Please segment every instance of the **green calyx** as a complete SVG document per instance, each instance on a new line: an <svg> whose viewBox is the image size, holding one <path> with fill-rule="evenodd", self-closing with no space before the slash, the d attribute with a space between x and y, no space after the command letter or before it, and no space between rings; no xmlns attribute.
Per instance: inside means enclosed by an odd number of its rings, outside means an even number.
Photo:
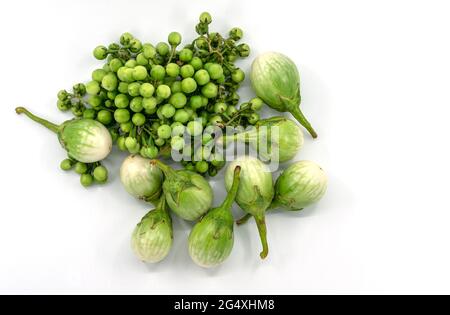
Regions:
<svg viewBox="0 0 450 315"><path fill-rule="evenodd" d="M142 220L150 218L153 218L148 226L151 229L155 229L158 224L164 224L168 223L171 224L171 220L169 212L166 201L164 196L161 196L157 202L156 204L156 208L151 211L144 216ZM138 225L142 223L142 222L138 224Z"/></svg>
<svg viewBox="0 0 450 315"><path fill-rule="evenodd" d="M158 160L152 160L152 163L162 170L165 176L165 179L163 185L163 191L169 206L177 215L186 220L193 221L198 219L207 212L211 206L213 198L213 193L211 187L207 181L200 175L189 171L181 170L176 171L167 165Z"/></svg>
<svg viewBox="0 0 450 315"><path fill-rule="evenodd" d="M153 163L164 173L165 179L164 184L166 192L171 195L173 199L179 203L180 193L184 190L191 187L195 187L191 180L191 174L183 170L179 171L175 171L174 169L169 166L158 160L152 160L151 164Z"/></svg>

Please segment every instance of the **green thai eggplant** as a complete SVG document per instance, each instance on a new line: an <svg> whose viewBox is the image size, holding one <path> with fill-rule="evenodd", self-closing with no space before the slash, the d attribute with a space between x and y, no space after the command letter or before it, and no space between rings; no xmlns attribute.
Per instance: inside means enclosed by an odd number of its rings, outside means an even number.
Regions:
<svg viewBox="0 0 450 315"><path fill-rule="evenodd" d="M136 227L132 235L132 247L137 257L144 262L156 263L164 259L168 254L171 248L173 241L173 237L172 222L167 207L165 198L163 195L159 201L156 208L147 213Z"/></svg>
<svg viewBox="0 0 450 315"><path fill-rule="evenodd" d="M46 120L36 116L23 107L16 107L16 114L24 114L34 121L42 125L57 134L60 143L67 152L69 157L84 163L92 163L100 161L107 157L111 151L112 147L112 141L111 134L105 126L96 120L88 119L75 119L69 120L59 125L57 125Z"/></svg>
<svg viewBox="0 0 450 315"><path fill-rule="evenodd" d="M233 231L234 225L234 221L231 209L238 191L240 179L240 168L238 165L234 171L233 183L227 196L220 207L214 208L208 211L193 228L189 236L188 245L189 243L189 253L193 261L200 266L207 268L216 266L224 262L228 257L232 251L234 240L234 235Z"/></svg>
<svg viewBox="0 0 450 315"><path fill-rule="evenodd" d="M268 254L267 233L265 219L265 213L272 201L274 194L273 181L271 173L265 164L253 157L248 156L244 156L239 158L230 164L226 171L225 178L226 189L230 192L233 182L234 174L234 170L237 166L241 166L241 173L239 189L236 197L236 201L243 210L254 217L257 225L263 249L259 256L264 259Z"/></svg>
<svg viewBox="0 0 450 315"><path fill-rule="evenodd" d="M298 70L294 62L286 56L280 53L274 52L267 52L257 57L252 64L250 77L253 88L256 93L267 105L276 110L282 112L289 112L306 128L313 138L317 138L317 134L300 109L301 98L300 91L300 78Z"/></svg>
<svg viewBox="0 0 450 315"><path fill-rule="evenodd" d="M252 147L264 160L271 161L277 161L281 163L286 162L294 158L298 152L303 147L304 139L303 134L301 130L295 122L289 119L282 117L272 117L272 118L261 120L253 127L250 130L229 136L222 136L218 141L218 146L223 143L228 144L232 141L237 140L249 143Z"/></svg>
<svg viewBox="0 0 450 315"><path fill-rule="evenodd" d="M152 160L152 163L161 169L165 176L165 179L163 183L163 191L166 197L167 202L172 211L180 217L186 220L193 221L197 220L209 210L212 204L213 198L213 192L211 187L207 181L200 175L191 171L181 170L176 170L158 160Z"/></svg>
<svg viewBox="0 0 450 315"><path fill-rule="evenodd" d="M153 202L159 199L162 191L163 174L159 168L153 164L152 164L150 159L143 158L141 155L133 154L127 157L123 162L120 169L120 179L127 192L138 198L149 202Z"/></svg>

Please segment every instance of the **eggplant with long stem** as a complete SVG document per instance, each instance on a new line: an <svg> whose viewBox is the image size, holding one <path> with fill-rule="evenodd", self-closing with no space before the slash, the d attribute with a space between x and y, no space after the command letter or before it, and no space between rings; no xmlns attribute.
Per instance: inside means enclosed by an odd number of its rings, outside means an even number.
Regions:
<svg viewBox="0 0 450 315"><path fill-rule="evenodd" d="M303 146L304 140L303 134L301 130L295 122L289 119L282 117L272 117L272 118L261 120L249 130L232 135L224 135L216 141L217 145L226 145L236 140L245 142L250 144L253 149L256 150L260 157L268 161L276 161L281 163L286 162L294 158Z"/></svg>
<svg viewBox="0 0 450 315"><path fill-rule="evenodd" d="M300 124L306 128L313 138L317 138L317 133L303 114L300 108L301 99L300 90L300 76L296 65L290 58L280 53L272 52L268 52L257 57L252 64L250 76L253 88L258 96L270 107L281 112L290 112Z"/></svg>
<svg viewBox="0 0 450 315"><path fill-rule="evenodd" d="M267 240L267 234L265 218L265 213L272 201L274 194L272 175L266 165L254 157L247 156L243 156L231 163L228 168L225 175L225 182L227 191L230 191L233 183L234 173L234 169L238 166L242 167L241 174L240 183L236 199L237 204L246 212L250 215L254 217L260 237L262 246L260 257L264 259L268 254L269 250Z"/></svg>
<svg viewBox="0 0 450 315"><path fill-rule="evenodd" d="M24 114L31 119L57 134L60 143L67 152L70 158L85 163L92 163L100 161L107 157L111 151L112 147L112 140L111 135L107 128L101 123L95 120L89 119L75 119L69 120L59 125L48 121L33 114L24 107L16 107L16 114Z"/></svg>
<svg viewBox="0 0 450 315"><path fill-rule="evenodd" d="M200 266L207 268L216 266L224 262L228 257L232 251L234 240L234 221L231 209L238 191L240 180L240 173L241 169L238 165L234 170L233 182L227 196L221 206L212 209L207 212L193 228L189 236L189 253L193 261Z"/></svg>

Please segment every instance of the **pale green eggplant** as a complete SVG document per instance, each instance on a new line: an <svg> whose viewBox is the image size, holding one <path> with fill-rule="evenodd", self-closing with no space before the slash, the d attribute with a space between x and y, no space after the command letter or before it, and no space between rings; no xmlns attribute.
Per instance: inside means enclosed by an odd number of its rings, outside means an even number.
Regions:
<svg viewBox="0 0 450 315"><path fill-rule="evenodd" d="M180 217L186 220L193 221L197 220L209 210L212 204L213 198L213 192L211 187L207 181L200 175L191 171L181 170L176 170L158 160L152 160L152 163L161 169L165 176L163 184L163 191L166 197L167 202L172 211Z"/></svg>
<svg viewBox="0 0 450 315"><path fill-rule="evenodd" d="M288 210L300 210L320 200L326 192L327 186L327 176L321 167L315 163L310 161L300 161L290 166L280 175L275 184L275 196L271 206L271 208L282 208Z"/></svg>
<svg viewBox="0 0 450 315"><path fill-rule="evenodd" d="M106 158L112 150L112 139L110 133L106 127L98 121L90 119L75 119L69 120L59 125L57 125L46 120L36 116L23 107L19 107L15 109L17 114L24 114L34 121L42 125L57 134L60 143L67 152L69 157L84 163L92 163L100 161Z"/></svg>
<svg viewBox="0 0 450 315"><path fill-rule="evenodd" d="M293 164L286 169L278 178L275 185L275 195L271 205L267 210L280 209L292 211L299 211L308 206L320 200L326 192L327 186L327 178L325 173L321 167L315 163L310 161L301 161ZM236 224L241 225L247 222L251 216L247 214L238 220Z"/></svg>
<svg viewBox="0 0 450 315"><path fill-rule="evenodd" d="M159 201L156 208L148 212L137 225L133 232L131 242L133 250L138 258L144 262L155 263L164 259L168 254L172 246L173 240L172 222L169 214L164 196L162 196Z"/></svg>
<svg viewBox="0 0 450 315"><path fill-rule="evenodd" d="M259 160L253 157L247 156L243 156L232 162L227 169L225 175L225 182L227 191L230 191L233 183L234 170L237 166L241 166L241 173L239 189L236 198L237 204L246 212L254 217L257 225L263 249L260 254L261 258L265 258L268 254L267 233L265 219L265 212L272 202L274 195L274 191L272 175L267 166Z"/></svg>
<svg viewBox="0 0 450 315"><path fill-rule="evenodd" d="M250 77L253 88L255 92L267 105L276 110L282 112L289 112L306 128L313 138L317 138L317 134L300 109L301 98L300 91L300 77L297 67L293 61L283 54L275 52L268 52L258 56L252 63Z"/></svg>
<svg viewBox="0 0 450 315"><path fill-rule="evenodd" d="M264 160L271 161L277 161L281 163L286 162L294 158L302 147L304 143L304 139L302 131L294 121L283 117L272 117L272 118L261 120L253 127L249 130L234 135L221 137L218 141L218 146L222 143L228 144L232 141L237 140L245 142L250 144Z"/></svg>
<svg viewBox="0 0 450 315"><path fill-rule="evenodd" d="M155 202L160 196L162 191L163 175L162 171L158 167L151 163L151 160L144 158L137 154L131 154L123 162L120 169L120 179L127 192L136 197L149 202Z"/></svg>
<svg viewBox="0 0 450 315"><path fill-rule="evenodd" d="M224 262L228 257L232 251L234 240L234 221L231 209L238 191L240 179L240 168L238 165L234 171L233 183L227 196L220 207L214 208L208 211L193 228L189 236L188 242L189 248L189 253L193 261L199 266L207 268L216 266Z"/></svg>

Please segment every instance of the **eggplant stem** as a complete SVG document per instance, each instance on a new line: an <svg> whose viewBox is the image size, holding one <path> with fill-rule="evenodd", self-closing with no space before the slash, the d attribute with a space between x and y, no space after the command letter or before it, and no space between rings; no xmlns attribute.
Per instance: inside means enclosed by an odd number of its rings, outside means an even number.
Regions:
<svg viewBox="0 0 450 315"><path fill-rule="evenodd" d="M258 230L263 248L260 254L261 259L265 259L267 257L269 250L267 240L267 232L264 213L261 217L255 217L255 219Z"/></svg>
<svg viewBox="0 0 450 315"><path fill-rule="evenodd" d="M157 204L157 206L156 208L160 211L161 211L170 218L169 209L168 210L166 199L164 194L162 194Z"/></svg>
<svg viewBox="0 0 450 315"><path fill-rule="evenodd" d="M247 223L248 221L252 216L252 215L248 213L246 214L236 221L237 226L238 225L242 225ZM276 209L278 207L274 207L272 202L272 204L266 210L266 212L269 211Z"/></svg>
<svg viewBox="0 0 450 315"><path fill-rule="evenodd" d="M238 225L242 225L248 222L248 220L252 217L251 215L247 213L248 214L246 214L242 217L236 221L237 226Z"/></svg>
<svg viewBox="0 0 450 315"><path fill-rule="evenodd" d="M236 166L234 170L234 174L233 181L231 188L222 204L221 208L231 209L232 206L236 197L239 188L240 180L240 176L241 168L240 166Z"/></svg>
<svg viewBox="0 0 450 315"><path fill-rule="evenodd" d="M59 131L59 126L55 124L37 116L33 114L25 108L23 107L17 107L15 110L17 114L24 114L32 120L42 125L48 129L56 133Z"/></svg>
<svg viewBox="0 0 450 315"><path fill-rule="evenodd" d="M176 171L171 167L156 159L154 159L149 162L153 165L156 165L164 174L167 177L174 175L176 175Z"/></svg>
<svg viewBox="0 0 450 315"><path fill-rule="evenodd" d="M311 125L302 112L299 107L293 107L291 113L298 122L310 133L313 138L317 138L318 135Z"/></svg>

